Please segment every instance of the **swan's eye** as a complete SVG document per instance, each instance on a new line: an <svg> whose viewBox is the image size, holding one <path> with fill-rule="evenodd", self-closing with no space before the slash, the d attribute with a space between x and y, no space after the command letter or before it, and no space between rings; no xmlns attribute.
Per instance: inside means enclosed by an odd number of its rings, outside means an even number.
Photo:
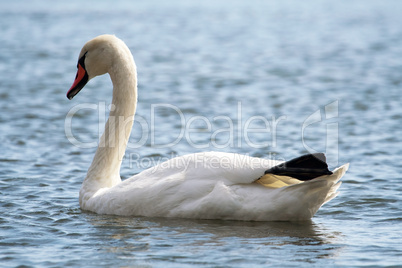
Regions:
<svg viewBox="0 0 402 268"><path fill-rule="evenodd" d="M78 69L79 67L78 66L81 65L81 67L85 69L85 59L87 52L85 52L85 53L79 60L77 64L77 68Z"/></svg>

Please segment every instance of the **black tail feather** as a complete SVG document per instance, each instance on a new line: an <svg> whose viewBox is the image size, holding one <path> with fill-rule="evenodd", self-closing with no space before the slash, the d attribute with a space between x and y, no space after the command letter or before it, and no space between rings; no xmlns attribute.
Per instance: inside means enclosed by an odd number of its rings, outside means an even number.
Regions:
<svg viewBox="0 0 402 268"><path fill-rule="evenodd" d="M317 153L315 154L307 154L283 163L265 171L265 174L271 174L278 175L287 176L295 178L299 180L306 181L311 180L317 177L325 175L330 175L333 173L328 170L328 166L326 162L326 156L322 153Z"/></svg>

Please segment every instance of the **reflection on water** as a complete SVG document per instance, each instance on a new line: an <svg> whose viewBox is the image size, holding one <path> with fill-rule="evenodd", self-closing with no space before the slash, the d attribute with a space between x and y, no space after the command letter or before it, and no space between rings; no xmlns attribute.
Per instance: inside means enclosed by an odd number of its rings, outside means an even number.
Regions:
<svg viewBox="0 0 402 268"><path fill-rule="evenodd" d="M343 236L340 232L329 230L322 224L316 224L311 221L293 223L289 222L243 222L233 221L150 218L139 217L133 218L87 214L87 219L95 228L90 236L101 236L104 243L102 250L116 254L121 257L127 255L141 263L141 259L147 257L155 260L163 249L164 257L174 262L191 264L198 263L208 263L213 264L216 259L224 259L225 263L239 262L245 264L250 261L268 264L280 263L280 254L290 254L302 262L308 262L312 259L328 258L335 257L343 247L339 242ZM236 256L224 254L230 252L233 245L240 250Z"/></svg>

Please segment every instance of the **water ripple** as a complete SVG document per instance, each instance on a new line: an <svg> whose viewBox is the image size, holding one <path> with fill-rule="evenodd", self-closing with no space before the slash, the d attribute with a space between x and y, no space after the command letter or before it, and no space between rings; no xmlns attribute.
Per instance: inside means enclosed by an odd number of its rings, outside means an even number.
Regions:
<svg viewBox="0 0 402 268"><path fill-rule="evenodd" d="M385 4L381 1L354 1L341 4L331 1L301 3L297 2L204 1L196 3L172 1L167 4L151 1L140 3L118 0L112 6L106 1L69 1L51 4L40 0L0 3L1 46L0 51L0 125L0 205L2 212L0 219L0 263L9 267L112 266L223 266L396 266L400 265L401 209L402 140L401 81L402 38L400 4L396 2ZM111 84L107 76L91 81L80 94L79 102L68 102L64 95L74 78L77 53L85 41L101 33L113 33L125 40L134 53L139 73L139 98L138 115L150 122L150 105L167 103L179 108L187 120L194 116L203 116L211 120L216 116L228 116L237 126L240 101L242 119L257 115L272 118L286 117L279 126L275 143L263 148L248 146L244 136L235 131L233 137L240 146L218 149L263 157L273 156L287 159L306 152L305 144L318 150L326 150L325 137L328 123L337 123L339 138L339 164L351 162L350 170L344 178L340 195L320 209L313 221L304 223L266 223L146 218L97 215L79 210L78 192L95 150L76 147L66 137L64 122L67 112L78 103L110 103ZM156 160L198 151L185 138L173 147L159 149L153 147L149 138L141 148L130 149L122 166L122 174L125 179L145 168L134 164L132 156ZM84 109L73 116L73 135L80 141L99 141L99 110ZM154 133L160 143L174 140L182 126L174 111L165 107L157 110L158 123ZM338 100L337 117L308 127L303 137L301 129L307 117L318 111L325 116L325 106ZM193 141L199 144L211 144L211 134L203 124L194 124ZM140 131L138 123L130 141L138 141L149 130ZM266 141L266 135L250 135L250 140L257 143ZM215 137L214 143L224 144L229 137L222 134ZM217 120L211 130L228 127L226 122ZM217 150L212 145L203 150Z"/></svg>

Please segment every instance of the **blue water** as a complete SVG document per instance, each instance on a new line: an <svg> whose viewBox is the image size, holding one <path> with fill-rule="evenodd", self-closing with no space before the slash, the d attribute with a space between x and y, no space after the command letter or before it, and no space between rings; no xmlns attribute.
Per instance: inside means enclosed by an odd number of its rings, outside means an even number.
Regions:
<svg viewBox="0 0 402 268"><path fill-rule="evenodd" d="M0 266L9 267L112 267L176 267L199 266L213 267L274 266L317 267L402 266L402 95L402 3L398 1L268 1L172 1L168 3L124 1L1 1L0 3L0 244ZM70 102L65 95L75 76L78 53L86 41L102 33L115 34L126 42L134 54L139 75L139 99L138 114L121 173L124 179L162 160L192 152L216 150L287 160L310 151L322 151L327 153L331 168L348 162L352 165L343 180L340 195L320 209L312 221L300 223L264 223L105 216L81 211L78 202L78 191L93 156L111 99L111 84L107 76L94 79ZM81 108L71 117L71 110L81 104Z"/></svg>

